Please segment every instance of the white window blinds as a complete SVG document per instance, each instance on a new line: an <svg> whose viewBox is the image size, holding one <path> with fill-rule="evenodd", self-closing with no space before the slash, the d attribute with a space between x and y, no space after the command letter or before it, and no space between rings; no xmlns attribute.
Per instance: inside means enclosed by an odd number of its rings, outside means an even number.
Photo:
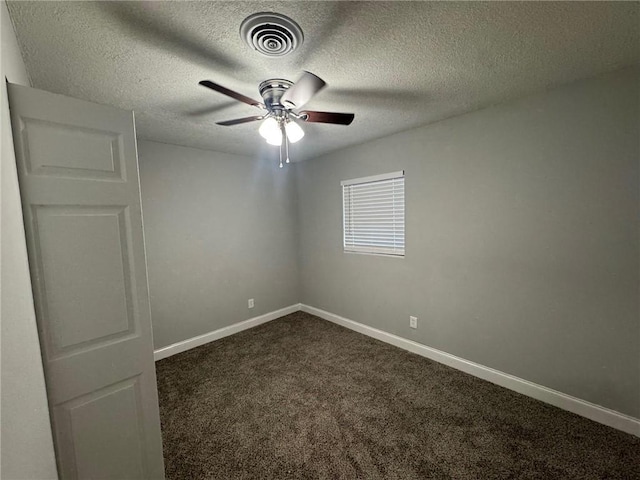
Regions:
<svg viewBox="0 0 640 480"><path fill-rule="evenodd" d="M343 211L344 251L381 254L404 256L405 246L405 209L404 170L387 174L350 180L341 182L343 193Z"/></svg>

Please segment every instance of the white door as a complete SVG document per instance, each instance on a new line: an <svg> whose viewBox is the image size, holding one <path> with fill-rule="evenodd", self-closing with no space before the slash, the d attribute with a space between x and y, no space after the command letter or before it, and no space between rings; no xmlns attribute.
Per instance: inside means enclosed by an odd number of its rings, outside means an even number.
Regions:
<svg viewBox="0 0 640 480"><path fill-rule="evenodd" d="M34 297L59 474L62 479L163 479L164 475L143 233L134 121L131 112L10 84L8 89Z"/></svg>

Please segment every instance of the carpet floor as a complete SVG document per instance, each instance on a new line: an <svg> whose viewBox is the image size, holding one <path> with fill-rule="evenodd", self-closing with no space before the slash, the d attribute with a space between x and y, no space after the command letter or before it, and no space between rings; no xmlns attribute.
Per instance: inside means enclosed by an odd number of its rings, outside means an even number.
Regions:
<svg viewBox="0 0 640 480"><path fill-rule="evenodd" d="M157 367L166 475L168 480L197 479L612 479L640 479L640 439L556 408L299 311L263 325L159 361Z"/></svg>

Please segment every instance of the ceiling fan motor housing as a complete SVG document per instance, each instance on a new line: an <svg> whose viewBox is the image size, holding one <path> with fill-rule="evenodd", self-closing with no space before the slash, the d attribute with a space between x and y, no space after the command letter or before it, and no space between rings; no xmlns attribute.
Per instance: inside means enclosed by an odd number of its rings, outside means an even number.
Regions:
<svg viewBox="0 0 640 480"><path fill-rule="evenodd" d="M293 84L291 81L283 79L271 79L263 82L259 85L259 91L264 101L264 103L269 111L275 110L285 109L280 100L282 96Z"/></svg>
<svg viewBox="0 0 640 480"><path fill-rule="evenodd" d="M240 29L241 36L248 46L264 56L273 57L280 57L288 54L292 52L302 44L304 39L303 33L299 25L287 16L276 13L266 12L261 12L249 16L242 23Z"/></svg>

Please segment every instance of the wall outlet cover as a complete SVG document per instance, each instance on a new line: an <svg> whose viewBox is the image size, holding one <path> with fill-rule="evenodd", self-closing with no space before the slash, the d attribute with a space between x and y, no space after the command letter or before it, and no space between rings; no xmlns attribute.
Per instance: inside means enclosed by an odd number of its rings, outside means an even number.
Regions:
<svg viewBox="0 0 640 480"><path fill-rule="evenodd" d="M409 317L410 321L410 327L416 329L417 327L417 317L413 316L411 316Z"/></svg>

